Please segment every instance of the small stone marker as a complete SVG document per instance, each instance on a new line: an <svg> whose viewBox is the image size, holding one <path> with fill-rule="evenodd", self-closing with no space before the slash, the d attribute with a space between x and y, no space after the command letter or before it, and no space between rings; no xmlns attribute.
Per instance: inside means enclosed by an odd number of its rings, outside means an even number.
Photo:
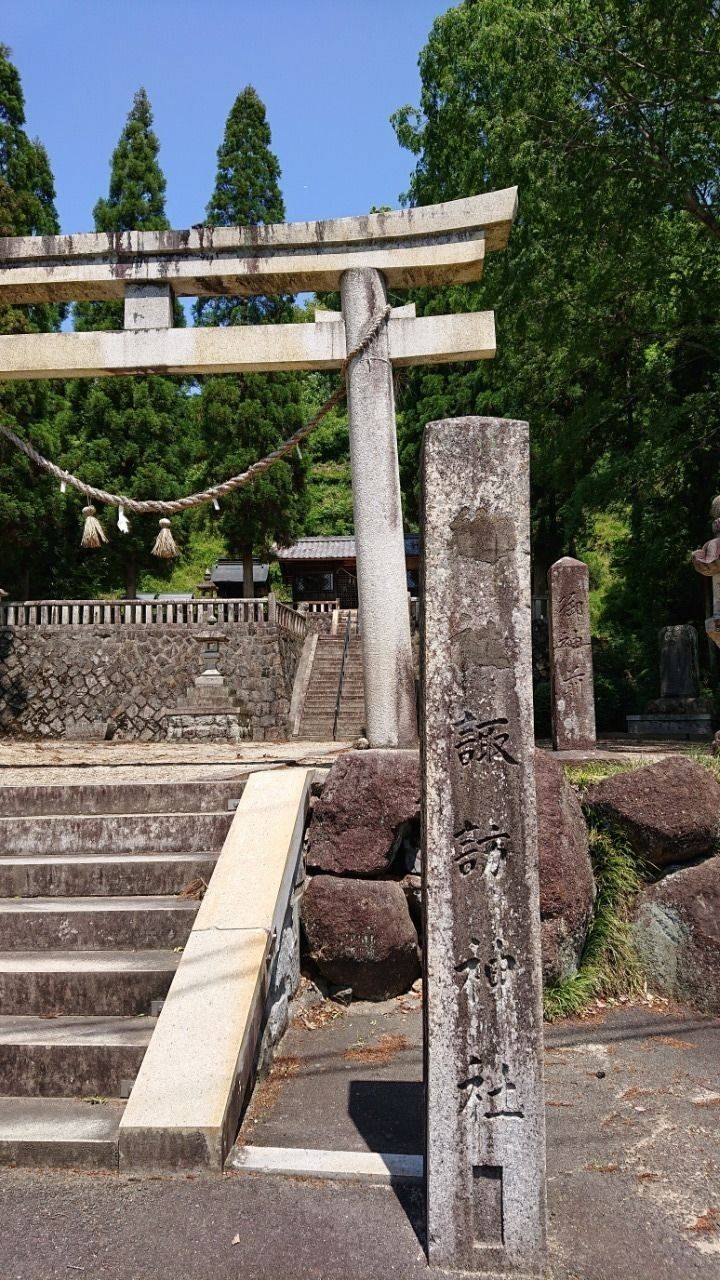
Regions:
<svg viewBox="0 0 720 1280"><path fill-rule="evenodd" d="M589 614L589 570L585 563L570 557L564 557L552 565L548 574L549 589L552 737L554 750L585 749L595 747L596 737L593 672Z"/></svg>
<svg viewBox="0 0 720 1280"><path fill-rule="evenodd" d="M429 1261L433 1266L475 1274L541 1275L545 1256L545 1167L540 950L531 665L528 424L476 417L429 423L424 439L423 822L425 893L426 1055L426 1170Z"/></svg>

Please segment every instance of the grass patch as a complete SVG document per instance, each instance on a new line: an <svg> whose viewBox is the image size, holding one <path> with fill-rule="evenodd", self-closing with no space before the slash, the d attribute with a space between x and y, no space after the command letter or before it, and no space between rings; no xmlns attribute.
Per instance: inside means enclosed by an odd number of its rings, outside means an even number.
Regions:
<svg viewBox="0 0 720 1280"><path fill-rule="evenodd" d="M688 755L697 763L708 769L712 773L716 780L720 783L720 757L713 756L707 746L691 746L684 754Z"/></svg>
<svg viewBox="0 0 720 1280"><path fill-rule="evenodd" d="M644 864L634 853L622 833L614 826L591 813L588 820L591 858L597 890L591 922L577 974L547 986L544 992L544 1014L547 1021L580 1014L593 999L639 994L643 986L643 972L630 936L630 911L634 900L644 881Z"/></svg>
<svg viewBox="0 0 720 1280"><path fill-rule="evenodd" d="M635 761L603 761L589 761L575 765L566 763L563 767L567 778L582 794L589 785L600 782L619 773L628 771L641 766L646 761L640 760L636 765Z"/></svg>

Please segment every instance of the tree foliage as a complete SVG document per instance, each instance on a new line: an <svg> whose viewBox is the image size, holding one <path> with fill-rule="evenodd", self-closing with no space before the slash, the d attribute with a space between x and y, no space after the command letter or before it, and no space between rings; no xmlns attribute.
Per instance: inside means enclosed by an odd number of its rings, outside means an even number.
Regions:
<svg viewBox="0 0 720 1280"><path fill-rule="evenodd" d="M51 550L57 543L62 512L56 487L7 443L0 441L0 585L14 596L27 594L31 589L42 595L51 580ZM25 108L20 78L8 48L0 44L0 235L54 234L59 230L53 179L47 154L39 141L30 139L25 130ZM53 420L58 388L43 382L5 382L0 387L0 413L4 422L44 450L57 452L60 440ZM61 319L58 308L40 305L23 307L0 305L0 335L40 332L57 328Z"/></svg>
<svg viewBox="0 0 720 1280"><path fill-rule="evenodd" d="M534 551L539 567L564 553L591 554L601 527L614 532L604 560L609 573L595 617L601 716L607 722L656 689L658 625L704 617L702 584L688 566L688 552L708 537L708 507L717 486L720 448L718 316L720 95L717 3L682 0L672 6L653 0L523 0L468 0L436 20L420 59L422 90L419 108L404 107L393 117L399 141L417 157L408 199L420 205L518 184L521 209L506 253L490 258L484 283L418 296L421 311L496 309L499 356L489 364L413 370L403 381L401 450L404 485L412 509L417 490L419 445L425 421L466 413L488 413L531 420Z"/></svg>
<svg viewBox="0 0 720 1280"><path fill-rule="evenodd" d="M198 422L206 458L208 483L216 482L242 470L271 451L302 424L302 379L294 373L212 377L204 380L199 405ZM284 221L285 211L280 185L280 165L271 148L271 136L264 105L250 85L237 96L229 115L219 151L216 185L207 207L206 223L211 226L249 226ZM245 489L223 500L219 523L231 553L242 556L247 564L253 552L266 554L274 541L287 542L295 536L304 503L304 466L299 457L280 462ZM222 326L251 323L281 323L294 318L292 300L284 297L199 298L196 308L196 323Z"/></svg>
<svg viewBox="0 0 720 1280"><path fill-rule="evenodd" d="M154 375L70 381L61 415L68 467L91 484L136 498L173 498L189 490L195 478L193 438L186 385L181 379ZM145 89L137 91L125 126L113 154L108 198L100 198L94 208L96 231L165 230L170 226L165 213L165 179L158 161L159 143L152 127L152 111ZM122 582L126 595L134 595L142 569L158 570L158 563L150 554L157 528L150 517L130 517L130 533L123 535L114 527L115 513L107 508L109 543L101 552L88 552L83 562L89 580L99 579L106 588L116 589ZM73 309L76 330L115 330L123 328L123 302L80 303ZM175 323L183 323L182 311L176 308ZM177 535L179 520L172 525ZM82 567L75 578L82 580Z"/></svg>

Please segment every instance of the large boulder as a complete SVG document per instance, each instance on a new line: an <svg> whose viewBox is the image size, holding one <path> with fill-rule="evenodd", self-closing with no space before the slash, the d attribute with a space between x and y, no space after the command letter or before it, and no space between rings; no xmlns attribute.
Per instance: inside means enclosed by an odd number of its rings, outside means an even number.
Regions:
<svg viewBox="0 0 720 1280"><path fill-rule="evenodd" d="M545 751L535 751L535 770L537 801L541 930L543 974L545 982L556 981L575 972L579 963L592 913L595 887L588 846L588 832L579 800L558 761Z"/></svg>
<svg viewBox="0 0 720 1280"><path fill-rule="evenodd" d="M308 955L323 978L331 984L351 987L356 998L374 1000L386 999L407 991L420 972L416 931L411 919L405 895L400 884L392 880L371 881L316 874L309 879L302 901L301 915Z"/></svg>
<svg viewBox="0 0 720 1280"><path fill-rule="evenodd" d="M690 861L714 852L717 844L720 819L720 786L708 769L686 757L674 756L659 763L620 773L588 788L585 799L587 805L620 828L636 854L657 868Z"/></svg>
<svg viewBox="0 0 720 1280"><path fill-rule="evenodd" d="M683 868L646 887L637 900L633 936L651 986L678 1000L687 1000L704 1013L720 1015L720 857L712 857L698 864Z"/></svg>
<svg viewBox="0 0 720 1280"><path fill-rule="evenodd" d="M309 870L335 874L369 877L387 874L403 843L419 842L420 776L419 753L411 750L363 750L344 753L334 764L314 811L309 833L306 861Z"/></svg>

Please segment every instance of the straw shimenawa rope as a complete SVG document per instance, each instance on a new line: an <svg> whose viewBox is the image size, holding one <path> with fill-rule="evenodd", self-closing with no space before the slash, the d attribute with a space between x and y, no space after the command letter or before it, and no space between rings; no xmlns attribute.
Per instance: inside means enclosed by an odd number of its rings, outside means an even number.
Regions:
<svg viewBox="0 0 720 1280"><path fill-rule="evenodd" d="M219 499L243 487L291 452L312 433L322 420L346 395L345 375L350 364L368 348L386 322L392 309L389 304L372 316L361 332L358 341L341 363L341 376L337 386L315 415L275 450L240 473L204 490L173 500L137 500L125 495L112 493L88 484L43 456L30 443L18 436L6 425L0 422L0 434L37 465L65 485L69 485L85 495L89 502L82 512L87 516L82 546L97 546L106 539L89 500L138 514L156 513L166 517ZM167 520L161 520L161 528L152 553L167 558L178 554Z"/></svg>

